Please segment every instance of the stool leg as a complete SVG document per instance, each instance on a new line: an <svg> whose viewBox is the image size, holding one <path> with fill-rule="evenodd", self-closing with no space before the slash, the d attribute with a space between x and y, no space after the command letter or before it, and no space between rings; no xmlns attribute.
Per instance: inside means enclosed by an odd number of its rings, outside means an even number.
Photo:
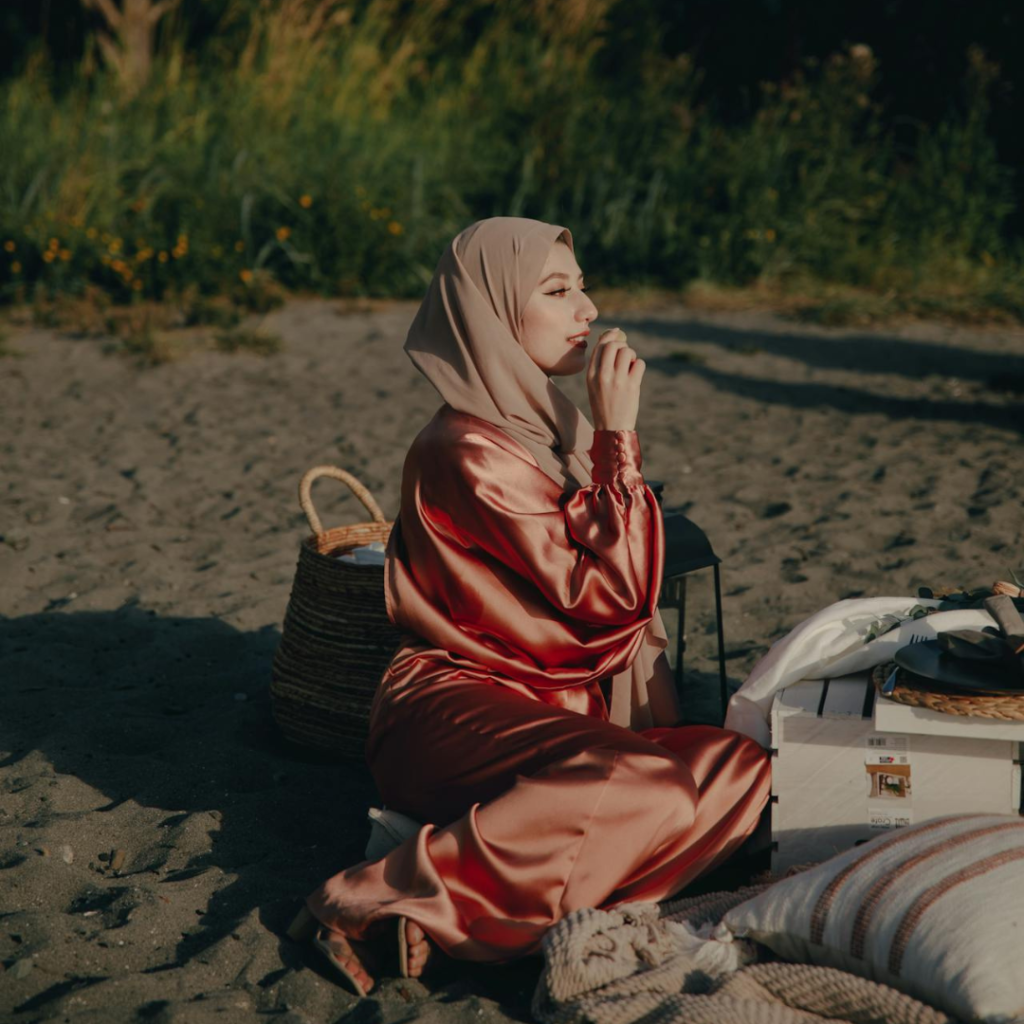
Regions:
<svg viewBox="0 0 1024 1024"><path fill-rule="evenodd" d="M679 702L680 708L684 708L685 704L683 688L683 676L684 654L686 648L685 629L686 585L686 576L674 580L676 588L678 619L677 628L675 668L675 686Z"/></svg>
<svg viewBox="0 0 1024 1024"><path fill-rule="evenodd" d="M722 613L721 584L720 564L714 564L714 577L719 659L720 691L721 719L724 724L728 699L725 660L724 631Z"/></svg>

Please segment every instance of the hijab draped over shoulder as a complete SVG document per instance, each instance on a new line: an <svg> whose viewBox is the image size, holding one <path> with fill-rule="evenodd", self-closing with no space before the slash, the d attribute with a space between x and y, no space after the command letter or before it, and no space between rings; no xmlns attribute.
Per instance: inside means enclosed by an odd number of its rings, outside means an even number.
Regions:
<svg viewBox="0 0 1024 1024"><path fill-rule="evenodd" d="M569 492L591 484L593 427L581 411L533 361L521 345L523 312L536 286L552 245L560 238L574 251L572 236L568 228L527 218L495 217L476 222L456 236L441 256L428 291L409 330L404 350L451 408L494 424L529 450L544 473ZM655 678L654 659L668 644L660 613L656 610L632 666L612 678L611 721L632 728L677 724L678 715L671 683Z"/></svg>

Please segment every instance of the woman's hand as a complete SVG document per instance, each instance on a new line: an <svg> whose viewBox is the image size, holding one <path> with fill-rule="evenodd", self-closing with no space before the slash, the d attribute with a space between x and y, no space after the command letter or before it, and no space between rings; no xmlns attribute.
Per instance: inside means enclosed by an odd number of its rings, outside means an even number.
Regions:
<svg viewBox="0 0 1024 1024"><path fill-rule="evenodd" d="M593 352L587 372L587 386L595 430L634 430L639 409L640 386L646 365L626 343L626 335L619 328L612 328L602 333Z"/></svg>

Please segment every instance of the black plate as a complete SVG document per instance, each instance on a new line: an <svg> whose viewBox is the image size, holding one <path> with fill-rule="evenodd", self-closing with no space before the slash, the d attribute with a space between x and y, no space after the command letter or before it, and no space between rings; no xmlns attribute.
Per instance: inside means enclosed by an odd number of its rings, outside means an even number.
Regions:
<svg viewBox="0 0 1024 1024"><path fill-rule="evenodd" d="M932 639L904 646L895 653L894 660L900 667L920 677L942 684L942 689L955 690L979 694L1002 695L1024 695L1024 676L1002 663L970 662L952 657L940 649L937 640Z"/></svg>

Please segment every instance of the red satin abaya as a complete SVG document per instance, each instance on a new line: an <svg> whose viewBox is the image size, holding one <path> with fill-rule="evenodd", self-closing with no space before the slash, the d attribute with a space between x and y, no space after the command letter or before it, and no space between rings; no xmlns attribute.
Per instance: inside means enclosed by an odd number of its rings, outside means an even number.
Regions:
<svg viewBox="0 0 1024 1024"><path fill-rule="evenodd" d="M539 467L527 449L494 425L444 405L416 439L405 462L400 516L388 545L385 575L389 616L408 634L381 680L372 711L366 755L385 805L428 824L380 861L365 861L330 878L306 900L313 914L331 928L359 939L381 918L405 915L452 957L497 963L535 952L546 929L573 909L669 897L733 852L755 828L771 789L768 754L748 737L709 726L659 727L634 732L610 721L600 682L627 667L635 656L661 589L664 536L660 510L642 475L636 431L595 431L592 484L566 494Z"/></svg>

